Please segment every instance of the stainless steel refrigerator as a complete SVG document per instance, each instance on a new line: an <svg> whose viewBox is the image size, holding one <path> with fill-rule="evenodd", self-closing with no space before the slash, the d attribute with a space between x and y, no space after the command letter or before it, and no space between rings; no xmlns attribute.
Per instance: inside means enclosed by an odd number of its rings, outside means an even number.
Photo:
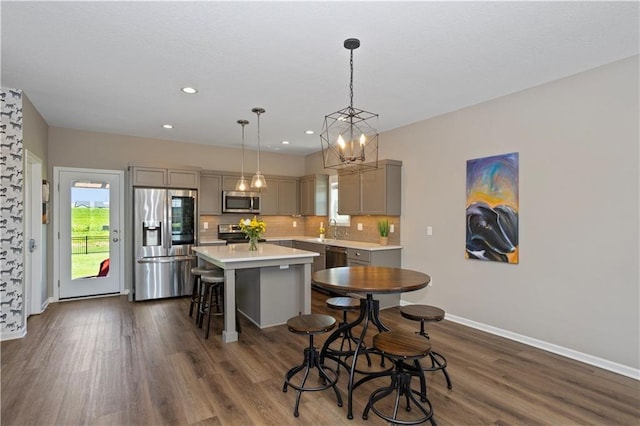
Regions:
<svg viewBox="0 0 640 426"><path fill-rule="evenodd" d="M197 239L197 191L154 188L134 188L133 212L134 219L134 297L136 301L186 295L191 293L191 267L197 263L191 249Z"/></svg>

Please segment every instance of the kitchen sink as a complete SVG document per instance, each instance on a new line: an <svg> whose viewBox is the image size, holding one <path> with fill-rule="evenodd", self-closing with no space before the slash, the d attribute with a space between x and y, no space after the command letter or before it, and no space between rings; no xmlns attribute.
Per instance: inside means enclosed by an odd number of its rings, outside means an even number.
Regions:
<svg viewBox="0 0 640 426"><path fill-rule="evenodd" d="M318 238L310 238L303 240L307 242L325 243L329 243L335 241L335 239L331 239L323 238L324 239Z"/></svg>

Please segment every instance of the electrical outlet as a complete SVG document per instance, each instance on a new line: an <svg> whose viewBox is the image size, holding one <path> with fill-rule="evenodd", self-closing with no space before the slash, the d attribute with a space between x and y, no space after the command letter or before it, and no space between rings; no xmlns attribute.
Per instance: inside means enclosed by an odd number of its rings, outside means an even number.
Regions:
<svg viewBox="0 0 640 426"><path fill-rule="evenodd" d="M297 222L295 221L293 221L293 228L296 228L297 226Z"/></svg>
<svg viewBox="0 0 640 426"><path fill-rule="evenodd" d="M433 227L429 226L427 228L427 234L428 236L432 236L433 232L432 228Z"/></svg>
<svg viewBox="0 0 640 426"><path fill-rule="evenodd" d="M363 229L363 225L362 223L358 223L357 225L357 229L358 231L362 231Z"/></svg>
<svg viewBox="0 0 640 426"><path fill-rule="evenodd" d="M208 222L203 222L203 229L206 230L208 229Z"/></svg>
<svg viewBox="0 0 640 426"><path fill-rule="evenodd" d="M394 233L395 231L395 229L394 224L390 224L390 228L389 231L390 233Z"/></svg>

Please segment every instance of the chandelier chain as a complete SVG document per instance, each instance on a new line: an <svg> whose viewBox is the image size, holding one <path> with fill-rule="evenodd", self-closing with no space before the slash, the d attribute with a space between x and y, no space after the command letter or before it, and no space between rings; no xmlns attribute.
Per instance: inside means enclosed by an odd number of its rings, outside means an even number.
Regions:
<svg viewBox="0 0 640 426"><path fill-rule="evenodd" d="M351 49L350 52L350 87L349 85L350 91L350 109L353 110L353 49Z"/></svg>

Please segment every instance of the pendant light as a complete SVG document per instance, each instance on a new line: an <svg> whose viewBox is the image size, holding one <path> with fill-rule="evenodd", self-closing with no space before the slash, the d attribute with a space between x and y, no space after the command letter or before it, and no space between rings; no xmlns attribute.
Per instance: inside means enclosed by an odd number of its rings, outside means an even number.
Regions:
<svg viewBox="0 0 640 426"><path fill-rule="evenodd" d="M353 107L353 51L360 46L360 41L354 38L350 38L344 41L344 47L350 51L350 82L349 86L350 98L350 103L348 107L325 116L323 128L320 136L323 154L324 168L329 169L341 169L345 168L360 169L375 169L378 165L378 137L377 126L378 114L365 111Z"/></svg>
<svg viewBox="0 0 640 426"><path fill-rule="evenodd" d="M249 184L247 180L244 175L245 140L244 133L244 127L250 122L246 120L239 120L236 122L242 126L242 162L241 177L236 183L235 190L243 192L249 190Z"/></svg>
<svg viewBox="0 0 640 426"><path fill-rule="evenodd" d="M267 187L267 184L264 175L261 174L260 169L260 115L265 112L265 108L255 107L251 111L257 114L257 134L258 146L257 169L256 174L252 178L251 184L251 188L257 189L259 190Z"/></svg>

